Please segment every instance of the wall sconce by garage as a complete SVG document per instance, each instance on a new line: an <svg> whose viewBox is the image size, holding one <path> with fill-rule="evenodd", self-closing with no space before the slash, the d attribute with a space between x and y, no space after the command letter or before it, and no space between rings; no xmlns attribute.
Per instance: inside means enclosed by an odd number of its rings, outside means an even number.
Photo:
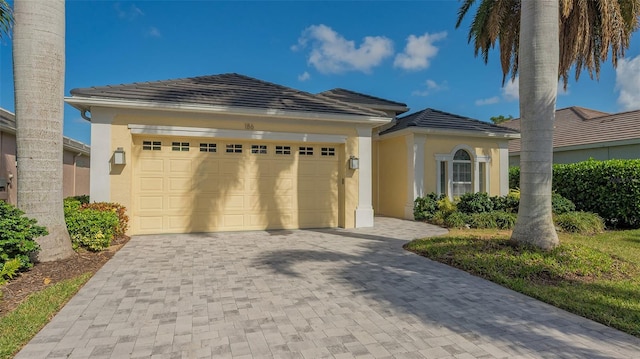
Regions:
<svg viewBox="0 0 640 359"><path fill-rule="evenodd" d="M122 147L118 147L114 152L113 157L113 163L116 165L125 165L126 163L125 152L123 148Z"/></svg>
<svg viewBox="0 0 640 359"><path fill-rule="evenodd" d="M356 170L354 169L359 169L359 158L358 158L354 156L350 156L349 161L349 169Z"/></svg>

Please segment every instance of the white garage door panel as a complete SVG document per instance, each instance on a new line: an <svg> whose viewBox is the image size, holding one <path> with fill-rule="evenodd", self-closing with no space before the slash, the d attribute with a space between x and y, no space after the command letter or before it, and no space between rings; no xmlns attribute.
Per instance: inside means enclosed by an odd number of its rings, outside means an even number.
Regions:
<svg viewBox="0 0 640 359"><path fill-rule="evenodd" d="M296 145L288 145L291 149L291 155L275 154L275 143L230 141L199 138L177 139L156 138L150 139L134 137L133 163L134 171L134 201L132 217L132 230L134 234L157 233L175 233L293 228L334 227L338 224L338 156L321 156L320 148L328 145L303 144L306 147L314 147L314 156L299 156ZM142 140L162 141L161 151L142 151ZM190 142L189 151L172 151L171 141ZM199 143L217 143L217 152L200 152ZM226 144L239 144L243 145L243 153L225 153ZM267 154L251 153L251 144L267 145Z"/></svg>

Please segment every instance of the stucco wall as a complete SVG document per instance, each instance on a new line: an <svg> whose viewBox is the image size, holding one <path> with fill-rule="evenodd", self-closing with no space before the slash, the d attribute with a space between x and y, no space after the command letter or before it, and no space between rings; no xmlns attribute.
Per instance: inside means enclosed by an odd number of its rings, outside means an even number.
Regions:
<svg viewBox="0 0 640 359"><path fill-rule="evenodd" d="M407 201L407 177L408 165L406 135L396 137L378 140L375 145L377 151L373 154L378 157L373 160L377 162L376 174L374 172L374 197L375 201L374 209L377 214L400 218L404 218L405 213L405 205Z"/></svg>
<svg viewBox="0 0 640 359"><path fill-rule="evenodd" d="M501 180L508 181L508 178L500 179L500 160L499 151L500 141L492 138L486 139L473 137L428 135L425 145L425 168L424 193L436 192L437 188L437 166L436 155L442 155L451 154L455 147L459 145L465 145L471 147L475 152L475 156L487 156L491 159L487 166L489 173L489 195L493 196L500 195L500 186ZM475 178L474 167L472 165L472 178Z"/></svg>
<svg viewBox="0 0 640 359"><path fill-rule="evenodd" d="M290 119L256 118L252 117L192 114L184 115L163 112L130 111L125 113L111 114L105 112L93 111L94 118L99 122L111 122L111 154L117 147L122 147L127 155L127 164L123 166L112 166L109 173L110 181L109 197L111 201L120 203L128 208L132 208L132 185L133 177L131 161L133 160L132 151L133 136L128 126L131 124L138 125L169 126L222 129L248 131L262 131L290 133L340 135L347 136L346 143L341 144L339 172L339 225L348 228L355 227L355 213L358 203L358 180L359 170L352 170L348 168L348 158L352 155L360 158L358 151L358 136L355 124L328 123L323 121L310 121ZM110 119L98 118L96 116L111 116Z"/></svg>

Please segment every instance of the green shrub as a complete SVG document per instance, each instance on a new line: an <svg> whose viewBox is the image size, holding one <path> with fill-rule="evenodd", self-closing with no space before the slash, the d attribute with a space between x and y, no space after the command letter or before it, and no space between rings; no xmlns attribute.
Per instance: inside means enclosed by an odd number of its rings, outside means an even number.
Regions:
<svg viewBox="0 0 640 359"><path fill-rule="evenodd" d="M520 194L519 190L511 189L508 195L504 196L498 196L490 197L493 203L493 207L494 211L501 211L511 213L517 213L519 205L520 198Z"/></svg>
<svg viewBox="0 0 640 359"><path fill-rule="evenodd" d="M481 213L475 213L470 216L469 224L471 228L486 229L497 228L497 224L494 217L491 212L485 212Z"/></svg>
<svg viewBox="0 0 640 359"><path fill-rule="evenodd" d="M30 257L39 250L39 245L35 242L35 238L49 234L46 228L38 225L36 220L24 216L24 212L13 206L0 200L0 264L3 268L6 263L14 259L18 259L21 263L19 269L26 269L31 267L32 263Z"/></svg>
<svg viewBox="0 0 640 359"><path fill-rule="evenodd" d="M512 229L515 225L517 217L517 213L510 213L499 211L492 212L495 217L496 224L498 229Z"/></svg>
<svg viewBox="0 0 640 359"><path fill-rule="evenodd" d="M438 200L443 199L444 195L439 196L432 192L428 194L423 197L418 197L414 202L414 220L430 220L438 209Z"/></svg>
<svg viewBox="0 0 640 359"><path fill-rule="evenodd" d="M520 188L520 182L519 184L520 178L520 168L518 167L509 167L509 188L511 189L515 189Z"/></svg>
<svg viewBox="0 0 640 359"><path fill-rule="evenodd" d="M596 213L603 218L607 226L623 228L640 228L640 160L613 160L603 161L590 160L572 164L557 164L553 166L553 190L564 197L570 200L575 204L576 210ZM519 168L510 168L510 187L518 186L520 173Z"/></svg>
<svg viewBox="0 0 640 359"><path fill-rule="evenodd" d="M577 210L597 213L603 218L608 226L628 228L640 228L640 160L618 160L600 161L590 160L574 164L554 165L554 172L553 185L555 191L574 202Z"/></svg>
<svg viewBox="0 0 640 359"><path fill-rule="evenodd" d="M128 223L129 219L126 213L126 209L123 205L115 203L99 202L95 202L93 203L88 203L84 204L80 207L82 210L87 209L92 209L100 211L110 211L116 213L118 220L118 224L115 229L114 234L116 236L120 236L124 235L128 227Z"/></svg>
<svg viewBox="0 0 640 359"><path fill-rule="evenodd" d="M552 210L554 214L562 214L575 211L576 207L574 203L570 200L555 192L552 192Z"/></svg>
<svg viewBox="0 0 640 359"><path fill-rule="evenodd" d="M602 233L604 230L604 222L602 218L596 214L588 212L568 212L554 216L554 221L557 227L559 227L562 231L583 234L593 234Z"/></svg>
<svg viewBox="0 0 640 359"><path fill-rule="evenodd" d="M457 203L457 207L458 211L468 214L488 212L493 211L494 203L486 192L478 192L476 193L466 193L462 195Z"/></svg>
<svg viewBox="0 0 640 359"><path fill-rule="evenodd" d="M438 201L438 210L442 212L444 215L444 217L446 217L457 210L456 204L450 200L447 196L443 196L443 198L439 200Z"/></svg>
<svg viewBox="0 0 640 359"><path fill-rule="evenodd" d="M78 200L71 198L64 201L65 216L65 220L74 249L81 247L94 251L99 251L107 248L110 244L120 225L118 215L115 210L104 209L84 208Z"/></svg>
<svg viewBox="0 0 640 359"><path fill-rule="evenodd" d="M502 211L491 211L493 212L488 212L472 214L470 218L470 223L469 223L472 228L487 229L512 229L515 224L517 216L515 213L509 213Z"/></svg>
<svg viewBox="0 0 640 359"><path fill-rule="evenodd" d="M70 199L76 200L78 201L82 204L86 204L90 203L90 199L89 195L77 195L79 196L74 196L65 198L65 200Z"/></svg>
<svg viewBox="0 0 640 359"><path fill-rule="evenodd" d="M446 213L441 210L437 210L429 221L431 223L436 225L443 226L445 225L445 220L450 213Z"/></svg>
<svg viewBox="0 0 640 359"><path fill-rule="evenodd" d="M449 228L464 228L468 223L471 217L467 214L459 211L454 211L447 216L444 220L444 225Z"/></svg>
<svg viewBox="0 0 640 359"><path fill-rule="evenodd" d="M20 259L14 257L14 259L7 261L0 265L0 286L6 284L7 280L13 278L22 267L22 263ZM0 292L0 298L2 293Z"/></svg>

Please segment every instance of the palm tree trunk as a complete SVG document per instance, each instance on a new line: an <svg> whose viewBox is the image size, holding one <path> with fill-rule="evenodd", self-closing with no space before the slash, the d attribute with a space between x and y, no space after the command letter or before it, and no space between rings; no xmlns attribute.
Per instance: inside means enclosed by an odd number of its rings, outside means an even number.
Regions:
<svg viewBox="0 0 640 359"><path fill-rule="evenodd" d="M558 78L559 54L559 0L537 0L535 1L522 1L519 51L521 140L521 166L520 189L521 193L518 217L511 239L516 242L529 244L545 249L551 249L559 244L552 218L551 193L552 187L553 137Z"/></svg>
<svg viewBox="0 0 640 359"><path fill-rule="evenodd" d="M62 161L63 147L62 143L65 54L65 4L63 0L32 1L26 0L15 0L14 7L13 61L14 67L15 101L18 178L18 207L31 217L37 219L38 223L47 227L49 235L36 239L41 248L37 260L42 261L51 261L72 256L73 251L64 219L62 191Z"/></svg>

